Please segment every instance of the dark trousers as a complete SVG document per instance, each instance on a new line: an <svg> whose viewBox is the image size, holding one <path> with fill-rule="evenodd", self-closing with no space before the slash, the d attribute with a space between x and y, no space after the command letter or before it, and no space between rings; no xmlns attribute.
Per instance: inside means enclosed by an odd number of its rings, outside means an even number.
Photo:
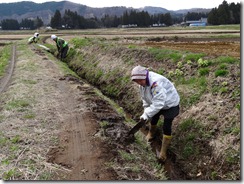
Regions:
<svg viewBox="0 0 244 184"><path fill-rule="evenodd" d="M152 117L151 121L151 125L155 125L157 124L160 117L162 114L164 117L163 130L163 134L168 135L170 136L172 132L172 123L175 117L179 114L179 109L180 111L179 104L178 106L172 107L169 109L163 110L165 109L160 110L157 114Z"/></svg>
<svg viewBox="0 0 244 184"><path fill-rule="evenodd" d="M61 59L64 59L67 55L68 49L69 49L68 45L66 46L62 49L60 54L62 55L60 55Z"/></svg>

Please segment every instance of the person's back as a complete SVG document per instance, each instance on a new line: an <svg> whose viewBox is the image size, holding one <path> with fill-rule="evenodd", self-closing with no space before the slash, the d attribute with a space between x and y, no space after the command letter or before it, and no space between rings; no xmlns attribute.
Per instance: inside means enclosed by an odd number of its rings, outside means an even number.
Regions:
<svg viewBox="0 0 244 184"><path fill-rule="evenodd" d="M30 44L33 43L37 43L38 41L38 39L39 33L35 33L34 36L33 36L28 39L28 43Z"/></svg>
<svg viewBox="0 0 244 184"><path fill-rule="evenodd" d="M34 38L36 37L33 36L28 39L28 43L30 44L34 42Z"/></svg>
<svg viewBox="0 0 244 184"><path fill-rule="evenodd" d="M163 128L162 134L163 134L162 144L159 156L159 160L165 161L167 158L166 152L170 144L172 137L172 123L175 117L178 116L180 108L179 106L180 98L178 93L172 82L165 77L161 75L154 72L150 71L146 68L139 65L134 67L131 73L131 77L132 81L136 82L140 87L140 93L143 104L144 109L143 114L139 117L144 121L150 121L149 131L146 137L147 141L151 141L156 135L157 124L161 115L164 117Z"/></svg>
<svg viewBox="0 0 244 184"><path fill-rule="evenodd" d="M68 45L68 44L63 38L57 37L57 42L56 43L58 48L61 49L62 49Z"/></svg>
<svg viewBox="0 0 244 184"><path fill-rule="evenodd" d="M163 109L167 109L171 107L173 107L179 104L180 99L177 91L174 86L172 82L170 81L165 77L159 74L152 71L149 71L148 74L149 86L147 86L148 93L147 94L148 97L145 99L148 104L151 104L151 101L153 97L151 91L154 86L152 85L157 85L162 87L165 92L166 96L165 103L165 107L164 105ZM141 85L140 88L143 88Z"/></svg>

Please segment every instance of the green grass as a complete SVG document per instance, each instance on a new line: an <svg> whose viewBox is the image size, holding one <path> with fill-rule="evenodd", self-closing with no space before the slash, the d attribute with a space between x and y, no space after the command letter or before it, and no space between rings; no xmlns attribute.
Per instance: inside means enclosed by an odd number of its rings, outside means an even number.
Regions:
<svg viewBox="0 0 244 184"><path fill-rule="evenodd" d="M20 173L17 168L13 168L9 170L4 172L2 177L4 181L5 180L10 180L14 177L16 177L20 176Z"/></svg>
<svg viewBox="0 0 244 184"><path fill-rule="evenodd" d="M178 51L165 49L153 48L149 48L149 53L151 53L155 59L157 61L161 61L167 59L171 59L175 62L179 61L182 57L183 54Z"/></svg>
<svg viewBox="0 0 244 184"><path fill-rule="evenodd" d="M137 160L136 159L135 155L129 153L123 150L120 150L118 151L122 159L129 162L133 162Z"/></svg>
<svg viewBox="0 0 244 184"><path fill-rule="evenodd" d="M221 70L216 70L215 73L215 77L222 76L227 76L228 72L229 73L227 70L223 70L219 69Z"/></svg>
<svg viewBox="0 0 244 184"><path fill-rule="evenodd" d="M38 68L38 65L33 61L29 62L28 62L24 64L21 66L21 70L33 72L37 72Z"/></svg>
<svg viewBox="0 0 244 184"><path fill-rule="evenodd" d="M187 119L180 124L179 129L184 132L188 131L189 130L196 125L196 121L194 119L190 118L191 119Z"/></svg>
<svg viewBox="0 0 244 184"><path fill-rule="evenodd" d="M23 116L25 119L34 119L36 115L34 114L36 113L30 112L29 112Z"/></svg>
<svg viewBox="0 0 244 184"><path fill-rule="evenodd" d="M100 121L100 127L102 128L106 128L109 124L110 123L106 121L102 121L101 123Z"/></svg>
<svg viewBox="0 0 244 184"><path fill-rule="evenodd" d="M208 81L206 77L202 76L200 77L192 77L188 79L186 79L182 77L177 80L176 85L176 86L178 85L185 86L182 88L190 90L189 91L188 93L187 93L179 91L181 99L181 103L182 107L188 107L197 103L200 99L207 89Z"/></svg>
<svg viewBox="0 0 244 184"><path fill-rule="evenodd" d="M0 145L1 147L5 146L8 142L8 139L7 138L0 134Z"/></svg>
<svg viewBox="0 0 244 184"><path fill-rule="evenodd" d="M14 144L18 143L19 141L20 143L20 137L21 136L17 135L11 139L11 142Z"/></svg>
<svg viewBox="0 0 244 184"><path fill-rule="evenodd" d="M207 55L203 53L188 53L190 54L186 54L186 56L184 58L185 61L189 61L189 60L193 62L193 61L197 61L201 58Z"/></svg>
<svg viewBox="0 0 244 184"><path fill-rule="evenodd" d="M29 79L24 79L23 78L22 83L27 84L37 84L37 81Z"/></svg>
<svg viewBox="0 0 244 184"><path fill-rule="evenodd" d="M5 116L0 114L0 124L5 118Z"/></svg>
<svg viewBox="0 0 244 184"><path fill-rule="evenodd" d="M179 61L180 59L181 61L182 55L182 54L178 52L174 52L169 54L169 58L173 60L175 62Z"/></svg>
<svg viewBox="0 0 244 184"><path fill-rule="evenodd" d="M9 101L5 106L7 110L18 109L24 108L29 106L30 105L29 102L23 99L14 99L16 100Z"/></svg>
<svg viewBox="0 0 244 184"><path fill-rule="evenodd" d="M163 68L159 68L156 72L159 74L164 75L165 71L165 69Z"/></svg>
<svg viewBox="0 0 244 184"><path fill-rule="evenodd" d="M219 29L234 30L240 30L240 24L228 24L230 25L225 25L211 26L207 26L204 28L209 29Z"/></svg>
<svg viewBox="0 0 244 184"><path fill-rule="evenodd" d="M223 63L219 65L219 69L226 70L227 68L227 64L225 63Z"/></svg>
<svg viewBox="0 0 244 184"><path fill-rule="evenodd" d="M231 64L237 63L240 61L236 58L227 56L221 56L217 58L213 61L218 64L224 63Z"/></svg>
<svg viewBox="0 0 244 184"><path fill-rule="evenodd" d="M77 74L68 67L67 63L61 62L57 62L58 65L64 74L64 76L72 76L78 79L80 78Z"/></svg>
<svg viewBox="0 0 244 184"><path fill-rule="evenodd" d="M225 159L226 157L226 162L230 164L236 164L240 162L240 152L237 151L233 149L229 148L228 151L227 149L225 153L226 155Z"/></svg>
<svg viewBox="0 0 244 184"><path fill-rule="evenodd" d="M89 46L91 44L91 40L93 39L87 38L73 38L70 42L73 44L75 49L80 48L85 46Z"/></svg>
<svg viewBox="0 0 244 184"><path fill-rule="evenodd" d="M180 155L184 158L182 159L193 159L193 157L197 158L200 156L201 152L201 148L207 140L213 136L213 131L207 131L208 127L204 127L200 122L192 118L188 118L188 119L183 120L179 126L179 131L177 131L177 135L175 135L176 141L181 141L180 148L177 148L182 150L182 154Z"/></svg>
<svg viewBox="0 0 244 184"><path fill-rule="evenodd" d="M4 75L6 70L6 68L8 65L11 55L11 48L9 44L8 46L6 46L1 50L0 51L0 77Z"/></svg>
<svg viewBox="0 0 244 184"><path fill-rule="evenodd" d="M205 76L209 74L210 70L209 68L201 68L198 70L199 76Z"/></svg>
<svg viewBox="0 0 244 184"><path fill-rule="evenodd" d="M50 172L44 171L46 172L43 172L39 175L38 180L47 180L45 181L50 180L52 179L52 174Z"/></svg>
<svg viewBox="0 0 244 184"><path fill-rule="evenodd" d="M135 45L128 45L128 48L131 49L136 49L138 47Z"/></svg>
<svg viewBox="0 0 244 184"><path fill-rule="evenodd" d="M182 155L186 160L188 158L192 155L197 155L195 148L195 147L192 142L187 142L184 147Z"/></svg>

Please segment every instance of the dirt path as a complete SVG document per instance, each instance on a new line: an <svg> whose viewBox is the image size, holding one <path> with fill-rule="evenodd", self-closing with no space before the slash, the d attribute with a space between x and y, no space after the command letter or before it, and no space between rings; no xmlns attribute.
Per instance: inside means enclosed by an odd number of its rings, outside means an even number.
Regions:
<svg viewBox="0 0 244 184"><path fill-rule="evenodd" d="M99 124L87 103L87 99L92 98L90 93L93 89L88 85L72 77L64 77L55 59L51 60L47 58L44 52L32 46L28 46L28 55L25 50L20 49L21 46L17 46L17 52L16 67L11 77L12 72L8 75L8 79L12 77L8 90L4 85L1 89L7 90L2 94L1 103L7 105L15 99L20 99L27 102L26 109L13 109L4 111L1 116L4 117L0 124L1 132L7 132L6 138L11 140L14 136L19 135L20 139L24 144L19 147L22 152L20 160L30 159L35 161L35 167L41 167L46 173L51 172L55 179L80 180L108 180L115 179L116 175L111 171L107 171L104 165L107 161L106 156L107 156L104 144L100 138L95 136L99 128ZM21 165L16 164L17 172L23 172L22 179L35 179L33 175L24 173L29 173L28 168L21 168ZM8 157L6 150L3 148L0 154L2 161ZM26 145L30 144L29 151L26 151ZM50 165L46 163L43 169L43 163L47 161ZM13 52L13 57L15 57L15 46ZM27 118L27 114L33 115Z"/></svg>
<svg viewBox="0 0 244 184"><path fill-rule="evenodd" d="M104 164L106 161L104 158L102 150L102 141L94 136L99 129L99 125L95 118L93 113L89 109L85 99L90 97L86 95L93 90L90 86L71 77L62 77L59 72L60 69L58 68L54 61L48 61L46 67L50 71L46 74L47 76L51 74L50 79L54 78L58 79L55 88L59 95L54 97L53 97L58 105L56 107L55 112L58 120L61 124L59 135L59 146L50 149L48 153L48 162L54 163L65 167L70 171L68 175L66 174L62 176L64 179L71 180L108 180L113 179L111 173L106 171ZM36 54L43 55L38 50ZM45 61L45 56L41 58ZM55 176L59 179L60 179L60 176ZM48 84L48 81L44 82Z"/></svg>
<svg viewBox="0 0 244 184"><path fill-rule="evenodd" d="M60 105L57 110L60 114L60 116L63 126L63 128L59 135L60 142L58 147L51 149L48 154L49 159L48 160L49 162L58 164L64 166L68 169L70 169L70 174L64 179L73 180L107 180L111 179L109 173L105 172L104 166L105 160L103 160L102 141L94 136L98 130L99 126L93 114L88 110L86 102L83 93L86 93L86 90L91 90L90 87L85 87L76 83L67 85L67 81L63 81L57 86L63 95L60 98ZM80 92L76 91L80 88Z"/></svg>

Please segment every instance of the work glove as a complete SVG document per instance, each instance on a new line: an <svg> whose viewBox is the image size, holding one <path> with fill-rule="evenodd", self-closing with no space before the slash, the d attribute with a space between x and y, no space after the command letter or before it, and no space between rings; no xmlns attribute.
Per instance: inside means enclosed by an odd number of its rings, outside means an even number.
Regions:
<svg viewBox="0 0 244 184"><path fill-rule="evenodd" d="M140 116L140 120L141 119L145 121L146 121L150 118L144 113Z"/></svg>

